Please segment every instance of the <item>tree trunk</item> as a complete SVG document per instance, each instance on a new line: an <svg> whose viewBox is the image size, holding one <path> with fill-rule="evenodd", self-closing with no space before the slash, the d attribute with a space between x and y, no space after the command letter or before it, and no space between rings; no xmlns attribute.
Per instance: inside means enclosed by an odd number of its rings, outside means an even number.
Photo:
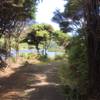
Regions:
<svg viewBox="0 0 100 100"><path fill-rule="evenodd" d="M35 45L37 52L37 54L41 54L40 53L39 49L40 50L39 48L39 44L37 44Z"/></svg>
<svg viewBox="0 0 100 100"><path fill-rule="evenodd" d="M99 21L100 17L99 12L98 13L99 5L100 1L98 0L87 0L85 1L86 3L86 8L85 13L86 13L87 29L88 29L87 33L88 37L87 38L88 42L87 40L88 44L88 53L89 69L89 81L88 96L88 100L100 100L100 19Z"/></svg>
<svg viewBox="0 0 100 100"><path fill-rule="evenodd" d="M88 90L90 91L88 91L89 95L88 93L89 97L90 98L95 98L93 97L97 98L95 97L100 98L100 42L96 42L93 36L89 36L88 39L88 51L89 65L89 86ZM100 99L96 99L94 100L98 100Z"/></svg>

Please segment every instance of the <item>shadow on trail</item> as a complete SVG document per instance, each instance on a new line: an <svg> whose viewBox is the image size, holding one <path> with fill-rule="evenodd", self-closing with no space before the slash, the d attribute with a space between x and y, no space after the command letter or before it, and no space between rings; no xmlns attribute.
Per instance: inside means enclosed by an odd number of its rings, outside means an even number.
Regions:
<svg viewBox="0 0 100 100"><path fill-rule="evenodd" d="M47 65L43 66L37 64L33 64L26 62L21 66L19 66L19 68L14 69L15 71L15 73L14 73L8 77L6 77L0 78L0 98L1 98L0 100L66 100L61 91L61 90L60 86L61 87L58 83L58 81L56 82L57 77L55 78L54 76L55 74L52 69L51 67L52 65L47 68L46 69ZM53 76L53 72L54 74Z"/></svg>
<svg viewBox="0 0 100 100"><path fill-rule="evenodd" d="M30 100L66 100L64 96L60 93L59 94L60 88L59 86L49 85L43 85L45 86L40 86L36 87L36 91L31 92L30 95L31 95L29 99Z"/></svg>

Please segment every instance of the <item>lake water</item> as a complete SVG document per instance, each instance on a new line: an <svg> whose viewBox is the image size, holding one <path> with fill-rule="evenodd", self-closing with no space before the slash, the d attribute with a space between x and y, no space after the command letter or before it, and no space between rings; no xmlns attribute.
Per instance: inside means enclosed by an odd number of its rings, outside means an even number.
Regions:
<svg viewBox="0 0 100 100"><path fill-rule="evenodd" d="M48 58L49 57L55 57L55 55L62 55L64 53L60 52L53 52L47 51ZM28 50L19 50L19 54L28 53L36 53L38 52L34 49L30 49ZM16 56L16 50L12 50L11 53L12 56Z"/></svg>

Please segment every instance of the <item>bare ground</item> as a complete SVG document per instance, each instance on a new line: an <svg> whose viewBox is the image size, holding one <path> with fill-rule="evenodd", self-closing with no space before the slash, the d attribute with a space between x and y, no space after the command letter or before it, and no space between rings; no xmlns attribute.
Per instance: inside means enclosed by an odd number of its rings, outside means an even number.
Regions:
<svg viewBox="0 0 100 100"><path fill-rule="evenodd" d="M7 69L6 67L5 71L0 71L0 100L66 100L61 90L61 87L59 83L59 79L57 73L58 68L61 64L61 62L54 62L43 64L42 62L42 64L37 61L28 61L21 65L21 63L11 64ZM22 62L20 59L19 62ZM36 62L38 63L35 63Z"/></svg>

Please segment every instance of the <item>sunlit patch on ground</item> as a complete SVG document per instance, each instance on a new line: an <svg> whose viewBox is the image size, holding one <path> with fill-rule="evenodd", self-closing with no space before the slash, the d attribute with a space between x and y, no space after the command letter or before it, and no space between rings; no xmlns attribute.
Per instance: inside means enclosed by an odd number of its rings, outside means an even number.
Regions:
<svg viewBox="0 0 100 100"><path fill-rule="evenodd" d="M3 69L0 70L0 78L3 77L8 77L16 72L16 69L20 68L23 62L25 62L25 60L24 60L20 58L21 59L18 59L16 63L12 62L13 61L8 61L9 65L7 68ZM40 63L40 61L36 59L31 60L27 61L29 63L36 64Z"/></svg>
<svg viewBox="0 0 100 100"><path fill-rule="evenodd" d="M36 88L32 88L24 90L25 93L27 94L31 92L36 90Z"/></svg>
<svg viewBox="0 0 100 100"><path fill-rule="evenodd" d="M6 97L19 96L20 97L24 95L21 91L11 91L7 93L2 96L2 97Z"/></svg>
<svg viewBox="0 0 100 100"><path fill-rule="evenodd" d="M0 78L3 77L8 77L17 71L14 69L20 68L18 67L22 67L18 64L12 64L10 65L6 68L4 70L0 70Z"/></svg>
<svg viewBox="0 0 100 100"><path fill-rule="evenodd" d="M48 82L47 78L48 78L46 74L35 74L34 76L36 77L33 79L40 81L34 84L30 84L30 86L38 86L51 85L55 85L55 86L59 85L59 84L51 82Z"/></svg>

